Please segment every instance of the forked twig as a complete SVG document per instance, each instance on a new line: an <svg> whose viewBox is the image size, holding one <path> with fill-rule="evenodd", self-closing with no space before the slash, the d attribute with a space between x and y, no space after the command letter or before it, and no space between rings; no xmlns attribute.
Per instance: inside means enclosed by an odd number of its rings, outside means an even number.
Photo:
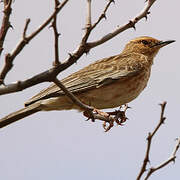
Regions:
<svg viewBox="0 0 180 180"><path fill-rule="evenodd" d="M65 0L60 4L59 4L55 10L49 18L39 27L31 34L24 39L24 38L21 40L13 51L12 53L8 53L8 59L9 60L5 59L5 63L4 67L1 72L0 75L0 82L2 85L7 74L11 69L13 64L13 62L15 58L29 42L31 40L40 32L47 26L56 15L56 14L60 12L60 11L65 5L69 0ZM27 30L28 25L30 21L31 20L27 20L25 25L23 33L23 37L24 37L25 33ZM8 63L10 64L7 64ZM8 68L9 67L11 68Z"/></svg>
<svg viewBox="0 0 180 180"><path fill-rule="evenodd" d="M11 26L10 22L9 21L12 9L11 8L12 0L5 0L3 1L4 5L4 11L3 9L4 14L2 20L2 24L0 28L0 57L3 50L4 41L8 30Z"/></svg>
<svg viewBox="0 0 180 180"><path fill-rule="evenodd" d="M105 42L111 39L117 35L118 34L130 28L134 28L135 30L135 24L140 20L143 18L146 18L147 20L147 15L150 13L149 10L156 0L147 0L146 3L146 5L142 11L134 18L124 25L123 26L119 26L117 29L110 33L104 36L100 39L96 41L90 42L87 44L89 48L92 48L104 43Z"/></svg>
<svg viewBox="0 0 180 180"><path fill-rule="evenodd" d="M144 180L147 180L153 173L162 168L168 165L169 163L174 162L175 162L176 156L176 154L180 146L180 137L179 139L178 137L177 142L175 146L171 156L166 160L157 166L156 167L152 167L149 169L147 174Z"/></svg>
<svg viewBox="0 0 180 180"><path fill-rule="evenodd" d="M23 81L19 81L5 86L1 86L0 89L0 95L21 91L29 87L31 87L37 84L44 82L52 81L52 79L58 75L61 72L66 69L73 64L85 53L89 52L89 50L96 46L101 44L114 37L121 32L131 27L134 27L131 25L137 23L137 22L144 17L146 17L148 13L150 8L156 0L147 0L147 4L142 12L132 20L127 24L123 26L120 27L112 33L109 34L105 36L100 40L92 42L87 42L87 40L90 34L91 30L91 28L87 28L80 44L77 48L73 53L69 53L70 56L61 64L48 70L44 72L34 76L28 79ZM58 11L55 11L46 22L42 25L33 33L29 36L25 39L28 40L32 38L40 32L54 17L54 15L58 13L68 0L66 0L61 3L58 7ZM23 49L27 41L21 41L18 45L14 51L9 55L10 57L10 61L12 62L19 52ZM88 15L92 14L89 11ZM4 76L5 77L7 73L7 71ZM90 9L87 10L90 11ZM85 23L88 24L88 22ZM2 81L3 83L3 78Z"/></svg>
<svg viewBox="0 0 180 180"><path fill-rule="evenodd" d="M164 122L165 118L164 116L164 112L167 102L162 102L164 103L160 104L161 108L161 113L159 122L151 134L150 131L147 138L147 146L144 160L142 166L138 175L137 180L141 180L140 179L146 170L147 164L149 161L149 156L151 145L152 139L153 137L156 133L160 127Z"/></svg>
<svg viewBox="0 0 180 180"><path fill-rule="evenodd" d="M55 59L53 63L53 66L57 66L57 65L61 64L59 58L59 45L58 41L59 37L60 34L58 33L57 26L57 13L54 17L53 21L51 25L52 29L53 27L54 35L54 45ZM60 3L59 0L55 0L55 11Z"/></svg>
<svg viewBox="0 0 180 180"><path fill-rule="evenodd" d="M145 177L145 180L147 180L152 174L153 173L158 170L164 167L170 163L171 162L175 161L177 151L178 151L180 144L180 138L179 138L175 147L173 151L171 156L166 160L162 163L156 167L152 167L147 170L147 165L149 161L149 157L150 151L152 140L154 136L157 132L161 126L164 122L166 118L165 119L164 114L165 108L167 103L166 102L162 102L164 103L160 104L161 108L161 113L159 122L153 131L153 132L148 134L147 141L147 146L144 160L141 168L136 180L140 180L142 176L146 171L148 172Z"/></svg>

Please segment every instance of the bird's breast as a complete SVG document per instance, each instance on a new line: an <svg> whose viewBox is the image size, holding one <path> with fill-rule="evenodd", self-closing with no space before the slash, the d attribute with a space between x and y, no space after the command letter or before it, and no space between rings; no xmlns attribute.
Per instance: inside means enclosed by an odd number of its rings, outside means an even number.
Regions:
<svg viewBox="0 0 180 180"><path fill-rule="evenodd" d="M143 72L136 76L131 77L127 77L123 79L117 80L116 82L100 87L96 89L90 90L86 92L79 95L78 96L80 100L87 104L99 109L113 108L128 103L136 98L143 90L146 86L150 75L150 71L149 70Z"/></svg>

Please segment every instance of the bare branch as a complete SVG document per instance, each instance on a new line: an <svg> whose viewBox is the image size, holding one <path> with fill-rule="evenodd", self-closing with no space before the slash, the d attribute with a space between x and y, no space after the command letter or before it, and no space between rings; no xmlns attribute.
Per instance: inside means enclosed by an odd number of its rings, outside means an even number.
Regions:
<svg viewBox="0 0 180 180"><path fill-rule="evenodd" d="M15 58L21 51L30 40L31 40L40 32L47 26L56 15L56 14L60 12L60 11L65 5L69 0L64 0L55 10L51 16L35 31L30 35L25 38L25 39L23 38L16 47L13 52L8 54L9 58L8 56L8 61L11 62L12 65L13 61ZM4 68L0 74L0 81L2 84L6 75L12 67L11 65L11 67L7 72L7 68L5 72ZM24 29L25 32L27 29L27 25L28 27L29 21L27 24L27 21ZM24 33L23 31L23 35L24 37ZM6 66L7 65L3 66L6 67ZM3 76L1 75L2 73L3 75Z"/></svg>
<svg viewBox="0 0 180 180"><path fill-rule="evenodd" d="M103 42L100 43L95 45L95 46L90 43L87 43L87 40L90 34L91 30L91 28L89 29L86 28L85 34L83 36L80 44L76 50L72 53L70 55L63 63L46 71L34 76L34 77L28 79L23 81L19 81L16 83L10 84L5 86L1 86L0 89L0 95L16 92L23 90L27 88L43 82L46 82L51 81L61 72L69 67L73 64L76 63L79 58L85 53L89 52L90 49L94 47L103 43ZM12 56L10 56L13 60L22 49L25 45L22 43L27 43L27 41L25 42L23 41L19 43L19 44L11 55ZM141 17L140 15L137 17L141 18L143 14L145 15L149 9L155 1L156 0L150 0L149 2L148 0L148 5L143 12L143 13L139 13L141 14ZM57 12L55 11L51 17L54 18L54 16ZM60 8L62 4L61 4L57 7ZM32 36L32 35L26 38L27 39ZM65 4L68 1L64 1ZM35 31L38 32L39 32L39 30ZM48 20L45 22L49 22ZM88 22L85 23L88 24ZM89 14L91 13L86 13Z"/></svg>
<svg viewBox="0 0 180 180"><path fill-rule="evenodd" d="M57 21L56 23L57 19L57 13L54 17L53 21L51 25L52 29L53 27L54 35L54 47L55 55L55 59L53 63L53 66L56 66L60 64L59 57L59 48L58 39L60 34L58 33L57 26ZM56 9L60 3L58 0L55 0L55 11Z"/></svg>
<svg viewBox="0 0 180 180"><path fill-rule="evenodd" d="M127 24L124 25L119 27L111 33L108 34L104 36L99 40L92 42L90 42L87 44L89 48L95 47L111 39L120 33L130 28L135 28L135 24L140 20L143 18L146 18L147 20L147 15L149 14L149 10L156 0L147 0L146 6L144 8L140 13L139 15L138 15L127 23Z"/></svg>
<svg viewBox="0 0 180 180"><path fill-rule="evenodd" d="M166 160L156 167L151 167L148 172L145 178L145 180L147 180L153 173L162 168L168 165L169 163L174 162L175 162L176 156L176 154L180 146L180 137L179 139L178 137L177 142L176 146L175 146L171 156Z"/></svg>
<svg viewBox="0 0 180 180"><path fill-rule="evenodd" d="M26 34L28 26L30 22L30 19L27 19L25 25L23 33L23 37L24 41L26 38Z"/></svg>
<svg viewBox="0 0 180 180"><path fill-rule="evenodd" d="M89 28L91 28L91 0L87 0L87 15L86 19L87 17L86 22L86 26L87 30Z"/></svg>
<svg viewBox="0 0 180 180"><path fill-rule="evenodd" d="M109 1L105 7L102 13L99 17L97 21L92 25L92 29L94 29L100 22L104 17L106 20L106 13L108 9L112 2L113 4L114 2L114 0L109 0Z"/></svg>
<svg viewBox="0 0 180 180"><path fill-rule="evenodd" d="M85 28L85 33L80 44L80 46L86 46L86 43L88 39L91 32L91 0L87 0L87 11L86 20L86 24L84 30ZM90 51L88 50L84 52L88 53Z"/></svg>
<svg viewBox="0 0 180 180"><path fill-rule="evenodd" d="M160 127L164 122L165 118L164 116L164 112L167 102L163 102L161 105L160 103L161 107L161 113L159 122L151 134L150 131L147 138L147 146L144 160L141 168L137 178L136 180L140 180L140 179L145 172L146 170L147 164L149 161L149 156L151 145L152 139L153 137L157 132Z"/></svg>
<svg viewBox="0 0 180 180"><path fill-rule="evenodd" d="M30 40L33 39L36 35L44 29L51 21L55 16L55 15L59 13L60 11L66 4L69 0L65 0L61 3L60 3L52 14L39 28L30 35L27 37L29 41Z"/></svg>
<svg viewBox="0 0 180 180"><path fill-rule="evenodd" d="M0 57L1 55L1 54L3 50L3 46L6 35L8 30L11 26L9 20L12 9L11 8L12 0L4 0L4 11L3 9L4 15L2 20L2 24L0 30Z"/></svg>

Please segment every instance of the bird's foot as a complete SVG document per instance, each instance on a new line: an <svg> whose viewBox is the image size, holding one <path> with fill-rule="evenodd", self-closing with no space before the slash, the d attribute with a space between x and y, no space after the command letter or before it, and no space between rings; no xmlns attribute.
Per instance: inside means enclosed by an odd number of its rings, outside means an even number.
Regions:
<svg viewBox="0 0 180 180"><path fill-rule="evenodd" d="M103 128L105 129L105 132L109 131L114 125L114 121L115 123L116 121L117 125L123 126L126 121L128 118L127 119L125 112L126 114L127 109L130 108L126 103L125 105L121 106L120 106L119 110L116 110L112 112L106 112L109 116L113 116L113 118L109 118L110 121L108 122L105 121L103 124ZM107 123L109 123L108 127L107 124Z"/></svg>
<svg viewBox="0 0 180 180"><path fill-rule="evenodd" d="M123 126L126 120L128 119L125 114L127 109L130 108L126 105L122 105L124 106L120 106L119 110L118 110L111 112L104 112L94 108L93 111L89 112L90 111L86 111L82 114L85 114L83 115L89 118L87 120L91 119L92 121L93 122L94 122L96 118L97 119L104 121L103 126L103 127L105 130L105 132L109 131L114 125L114 122L116 122L118 126L119 125ZM107 124L108 122L108 126Z"/></svg>

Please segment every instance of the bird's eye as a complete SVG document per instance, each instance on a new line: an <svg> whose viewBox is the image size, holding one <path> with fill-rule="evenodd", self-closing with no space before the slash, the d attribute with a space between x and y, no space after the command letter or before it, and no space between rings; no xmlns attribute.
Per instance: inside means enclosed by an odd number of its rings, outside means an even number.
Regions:
<svg viewBox="0 0 180 180"><path fill-rule="evenodd" d="M145 40L140 41L145 45L149 44L149 42Z"/></svg>

